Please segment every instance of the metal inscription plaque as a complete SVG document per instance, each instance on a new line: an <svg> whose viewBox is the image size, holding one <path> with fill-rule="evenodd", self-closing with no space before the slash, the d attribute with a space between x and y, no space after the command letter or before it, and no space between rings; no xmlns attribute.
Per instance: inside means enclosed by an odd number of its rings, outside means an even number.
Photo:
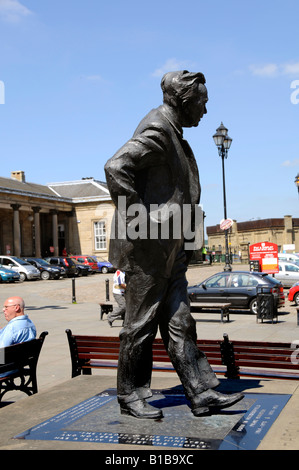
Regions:
<svg viewBox="0 0 299 470"><path fill-rule="evenodd" d="M252 393L246 393L244 399L230 408L213 415L197 418L192 415L184 394L179 388L160 391L155 391L150 401L153 406L163 408L164 418L157 420L138 419L120 414L115 389L108 389L94 396L26 431L14 437L16 439L66 441L89 442L104 444L126 444L170 448L228 450L255 450L274 422L289 399L291 395Z"/></svg>

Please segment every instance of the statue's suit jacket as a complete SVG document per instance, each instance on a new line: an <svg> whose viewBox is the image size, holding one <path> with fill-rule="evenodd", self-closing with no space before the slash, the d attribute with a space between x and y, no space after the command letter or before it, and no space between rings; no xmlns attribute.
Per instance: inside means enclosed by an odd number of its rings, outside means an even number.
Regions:
<svg viewBox="0 0 299 470"><path fill-rule="evenodd" d="M165 104L151 111L140 123L131 139L106 163L105 168L107 183L112 199L116 206L113 235L110 241L109 260L115 267L128 273L133 272L140 268L146 273L156 276L169 277L173 263L178 253L184 250L184 232L174 238L170 235L169 239L164 239L160 234L154 240L149 233L150 222L157 221L153 205L164 207L160 214L160 224L167 224L171 218L169 208L178 207L183 215L183 205L188 204L192 209L192 218L195 206L199 204L200 194L200 185L197 165L192 150L182 136L182 128L175 121L174 115L170 107ZM136 216L139 224L137 231L146 228L148 236L142 239L128 236L133 224L137 222ZM132 207L141 207L146 217L143 223L136 214L131 213ZM186 263L190 258L193 252L186 252ZM122 201L126 201L119 206L119 196L123 196ZM120 225L126 229L126 235L119 229Z"/></svg>

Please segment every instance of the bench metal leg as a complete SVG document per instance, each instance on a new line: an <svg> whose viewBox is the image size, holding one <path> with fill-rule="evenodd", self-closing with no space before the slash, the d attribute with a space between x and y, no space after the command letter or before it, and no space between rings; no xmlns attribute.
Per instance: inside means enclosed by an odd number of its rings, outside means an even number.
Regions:
<svg viewBox="0 0 299 470"><path fill-rule="evenodd" d="M224 321L224 317L226 317L228 323L230 321L229 316L229 309L227 308L221 308L221 320L222 324Z"/></svg>
<svg viewBox="0 0 299 470"><path fill-rule="evenodd" d="M225 376L229 379L239 379L240 377L239 372L239 368L236 364L235 360L233 343L229 341L228 334L224 332L223 336L223 340L220 344L221 355L222 357L222 362L227 368L227 370Z"/></svg>
<svg viewBox="0 0 299 470"><path fill-rule="evenodd" d="M113 305L111 304L100 304L100 317L101 321L103 319L103 315L106 314L108 315L108 313L113 311Z"/></svg>

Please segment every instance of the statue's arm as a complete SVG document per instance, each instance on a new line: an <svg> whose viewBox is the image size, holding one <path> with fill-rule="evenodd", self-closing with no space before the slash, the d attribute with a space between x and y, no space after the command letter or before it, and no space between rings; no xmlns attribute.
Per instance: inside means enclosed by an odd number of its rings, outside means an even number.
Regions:
<svg viewBox="0 0 299 470"><path fill-rule="evenodd" d="M115 204L117 205L118 196L126 196L126 205L138 204L142 203L137 189L136 180L139 171L155 166L164 164L169 147L168 136L163 130L157 126L152 125L148 127L142 132L132 138L106 163L105 168L106 179L111 196Z"/></svg>

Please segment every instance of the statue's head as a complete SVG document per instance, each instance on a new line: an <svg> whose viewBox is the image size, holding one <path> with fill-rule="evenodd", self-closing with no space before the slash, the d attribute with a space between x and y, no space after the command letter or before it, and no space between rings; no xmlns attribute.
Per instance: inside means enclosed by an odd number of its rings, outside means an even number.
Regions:
<svg viewBox="0 0 299 470"><path fill-rule="evenodd" d="M195 73L185 71L169 72L164 75L161 82L161 86L163 93L163 102L174 109L183 127L188 127L197 126L201 118L207 112L206 108L206 104L208 100L207 91L205 84L206 81L204 76L201 72Z"/></svg>

